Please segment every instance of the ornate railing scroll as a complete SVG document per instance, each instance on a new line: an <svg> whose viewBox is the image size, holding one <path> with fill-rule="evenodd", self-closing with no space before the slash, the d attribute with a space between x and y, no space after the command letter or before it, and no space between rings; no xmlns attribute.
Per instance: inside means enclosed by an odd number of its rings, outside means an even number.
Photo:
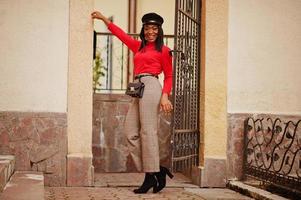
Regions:
<svg viewBox="0 0 301 200"><path fill-rule="evenodd" d="M301 193L301 120L287 121L282 120L279 118L274 119L270 118L261 118L255 119L251 117L245 121L244 129L245 133L244 140L245 140L244 153L244 171L245 175L270 183L277 186L297 193Z"/></svg>

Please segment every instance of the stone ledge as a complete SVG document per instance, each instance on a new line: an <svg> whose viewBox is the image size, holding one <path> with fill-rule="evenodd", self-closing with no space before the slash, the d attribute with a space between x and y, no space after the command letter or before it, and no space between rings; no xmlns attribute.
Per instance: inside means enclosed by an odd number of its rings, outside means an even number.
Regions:
<svg viewBox="0 0 301 200"><path fill-rule="evenodd" d="M15 164L15 157L11 155L0 155L0 192L2 192L6 184L7 183L14 172Z"/></svg>
<svg viewBox="0 0 301 200"><path fill-rule="evenodd" d="M2 164L0 164L0 192L2 192L7 182L6 181L6 170L7 172L6 167L7 169L6 165Z"/></svg>
<svg viewBox="0 0 301 200"><path fill-rule="evenodd" d="M3 193L0 195L0 199L15 200L22 200L27 199L25 200L34 199L44 199L44 178L42 173L41 172L25 171L18 171L13 174L13 175L10 180L5 187ZM23 194L21 195L15 195L17 194Z"/></svg>
<svg viewBox="0 0 301 200"><path fill-rule="evenodd" d="M231 181L228 183L228 187L233 190L245 195L249 196L256 199L263 200L288 200L288 199L269 192L262 189L257 188L243 183L239 181Z"/></svg>

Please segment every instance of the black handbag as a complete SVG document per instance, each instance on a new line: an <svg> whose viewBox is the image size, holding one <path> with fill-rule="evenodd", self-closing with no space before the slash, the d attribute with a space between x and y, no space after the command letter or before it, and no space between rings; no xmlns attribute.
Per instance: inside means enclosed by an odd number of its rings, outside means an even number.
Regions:
<svg viewBox="0 0 301 200"><path fill-rule="evenodd" d="M128 83L128 84L125 94L136 98L142 98L144 90L145 85L144 84L144 83L140 81L140 77L139 79L139 82L132 82Z"/></svg>

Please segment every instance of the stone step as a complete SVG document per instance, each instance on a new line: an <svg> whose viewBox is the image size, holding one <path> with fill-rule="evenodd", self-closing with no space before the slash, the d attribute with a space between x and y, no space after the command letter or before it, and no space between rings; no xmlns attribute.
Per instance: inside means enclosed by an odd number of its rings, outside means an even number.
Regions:
<svg viewBox="0 0 301 200"><path fill-rule="evenodd" d="M15 164L15 157L11 155L0 155L0 192L2 192L5 186L14 172Z"/></svg>
<svg viewBox="0 0 301 200"><path fill-rule="evenodd" d="M228 183L228 187L233 190L245 195L249 196L255 199L262 200L289 200L288 198L282 197L278 195L259 188L253 187L255 186L248 185L240 181L231 181Z"/></svg>
<svg viewBox="0 0 301 200"><path fill-rule="evenodd" d="M44 178L43 173L39 172L27 171L16 171L12 176L10 180L6 185L2 193L0 193L0 200L43 200L44 198Z"/></svg>

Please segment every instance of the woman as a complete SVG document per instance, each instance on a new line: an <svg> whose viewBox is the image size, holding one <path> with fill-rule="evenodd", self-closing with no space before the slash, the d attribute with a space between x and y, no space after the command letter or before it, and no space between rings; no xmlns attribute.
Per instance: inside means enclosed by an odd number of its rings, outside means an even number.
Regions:
<svg viewBox="0 0 301 200"><path fill-rule="evenodd" d="M151 13L145 14L142 18L143 25L141 30L140 37L141 41L136 40L128 35L122 30L99 12L96 11L91 14L93 19L99 19L103 21L111 32L121 40L134 54L134 72L135 80L139 80L145 84L144 92L142 99L134 98L131 104L125 120L125 130L131 157L138 170L145 172L145 177L143 183L139 188L134 190L135 193L145 193L152 187L154 193L161 191L166 186L166 174L172 179L173 176L168 169L160 165L158 134L158 120L159 106L166 113L170 113L173 107L168 98L170 94L172 86L172 59L169 48L163 45L163 32L162 25L164 21L162 17L155 13ZM162 71L164 74L164 81L163 90L158 80L158 76Z"/></svg>

